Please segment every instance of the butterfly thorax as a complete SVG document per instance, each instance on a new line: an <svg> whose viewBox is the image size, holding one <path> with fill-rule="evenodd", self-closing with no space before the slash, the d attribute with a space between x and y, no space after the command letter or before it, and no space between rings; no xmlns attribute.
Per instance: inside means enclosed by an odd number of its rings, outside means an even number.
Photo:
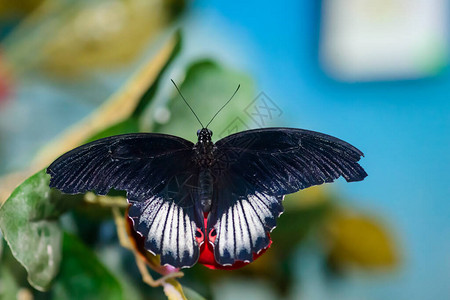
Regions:
<svg viewBox="0 0 450 300"><path fill-rule="evenodd" d="M214 162L214 158L213 154L214 150L214 144L211 138L213 133L209 129L203 128L197 132L198 138L198 142L194 146L195 155L194 159L197 165L201 169L210 169Z"/></svg>

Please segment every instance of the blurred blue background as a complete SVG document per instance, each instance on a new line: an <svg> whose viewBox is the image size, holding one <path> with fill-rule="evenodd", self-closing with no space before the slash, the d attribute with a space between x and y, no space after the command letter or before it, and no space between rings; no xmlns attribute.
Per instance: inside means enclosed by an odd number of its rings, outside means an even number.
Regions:
<svg viewBox="0 0 450 300"><path fill-rule="evenodd" d="M338 187L348 195L352 204L383 217L391 227L403 252L401 264L397 271L373 281L354 278L347 286L348 290L334 289L317 283L317 290L310 293L311 298L333 299L447 299L450 295L450 174L450 76L447 63L437 74L423 78L398 80L378 80L371 82L343 82L326 75L319 59L319 49L322 5L321 1L291 0L274 5L259 1L197 1L194 5L194 15L190 20L203 35L204 46L216 38L221 42L218 51L226 59L247 67L257 80L258 88L266 93L284 112L282 125L310 129L337 136L356 145L366 154L362 162L369 175L361 184L342 184ZM313 265L302 271L302 278L315 278ZM354 281L358 281L359 288L353 286ZM370 291L367 295L363 290Z"/></svg>

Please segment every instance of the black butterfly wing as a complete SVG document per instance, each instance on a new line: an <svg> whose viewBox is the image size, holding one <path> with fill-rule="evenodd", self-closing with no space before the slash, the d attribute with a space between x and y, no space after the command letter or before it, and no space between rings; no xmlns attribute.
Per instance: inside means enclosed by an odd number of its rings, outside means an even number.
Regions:
<svg viewBox="0 0 450 300"><path fill-rule="evenodd" d="M129 215L133 218L135 229L146 238L146 248L155 254L161 254L161 264L170 264L176 267L184 267L193 265L198 259L198 250L201 240L195 238L197 228L204 233L204 227L201 208L196 206L197 191L195 187L198 182L196 168L192 161L193 149L192 143L179 137L149 133L129 134L109 137L86 144L64 154L48 167L47 172L51 175L50 186L69 194L82 193L92 190L101 195L106 194L110 189L123 190L127 192L127 198L131 204Z"/></svg>
<svg viewBox="0 0 450 300"><path fill-rule="evenodd" d="M168 135L148 133L140 133L138 134L128 134L109 137L97 140L74 149L61 156L48 167L47 172L51 175L50 186L58 189L65 193L71 194L82 193L93 190L98 194L104 195L112 188L126 191L129 199L137 200L161 190L171 177L192 167L191 159L193 143L178 137Z"/></svg>
<svg viewBox="0 0 450 300"><path fill-rule="evenodd" d="M237 133L221 139L216 143L219 168L226 170L228 176L237 175L249 183L256 191L263 192L273 195L285 195L311 186L333 181L341 176L349 182L362 180L368 175L358 163L363 153L352 145L334 137L324 134L307 130L286 128L264 128Z"/></svg>
<svg viewBox="0 0 450 300"><path fill-rule="evenodd" d="M222 265L231 265L237 261L249 262L253 261L254 254L258 254L262 250L269 246L270 240L268 233L276 227L276 220L283 211L282 202L284 196L275 196L257 192L249 192L254 189L245 181L231 180L231 177L224 176L216 185L212 207L208 220L208 239L214 246L214 255L217 262ZM237 194L233 191L244 190L248 191L248 194L241 193Z"/></svg>
<svg viewBox="0 0 450 300"><path fill-rule="evenodd" d="M129 215L132 219L134 224L134 228L145 237L145 248L155 254L161 254L161 265L168 264L177 267L191 267L196 263L199 257L199 248L203 242L204 232L204 226L201 209L199 205L197 183L198 185L198 176L188 172L178 174L171 178L163 190L143 201L130 201L131 205L129 211Z"/></svg>
<svg viewBox="0 0 450 300"><path fill-rule="evenodd" d="M268 245L267 233L275 227L277 218L283 209L281 204L282 196L311 186L333 181L342 176L348 181L359 181L364 179L367 175L363 168L357 163L363 154L353 146L337 138L324 134L306 130L286 128L266 128L246 131L234 134L219 140L216 144L215 156L216 160L213 171L216 182L215 190L219 190L213 202L207 230L207 234L216 233L214 241L215 257L220 264L231 264L236 260L251 261L252 253L257 253Z"/></svg>

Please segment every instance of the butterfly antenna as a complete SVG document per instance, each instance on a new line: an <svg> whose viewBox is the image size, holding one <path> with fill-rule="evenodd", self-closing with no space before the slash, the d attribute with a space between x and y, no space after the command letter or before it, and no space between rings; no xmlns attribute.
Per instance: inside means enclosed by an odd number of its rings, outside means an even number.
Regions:
<svg viewBox="0 0 450 300"><path fill-rule="evenodd" d="M212 118L206 126L205 128L207 128L211 123L214 119L227 104L231 101L238 91L240 87L240 84L239 84L235 91L228 101L222 106Z"/></svg>
<svg viewBox="0 0 450 300"><path fill-rule="evenodd" d="M176 88L178 92L182 98L194 115L202 127L203 128L205 128L200 120L192 108L186 100L182 94L180 90L174 81L174 80L171 79L172 82Z"/></svg>

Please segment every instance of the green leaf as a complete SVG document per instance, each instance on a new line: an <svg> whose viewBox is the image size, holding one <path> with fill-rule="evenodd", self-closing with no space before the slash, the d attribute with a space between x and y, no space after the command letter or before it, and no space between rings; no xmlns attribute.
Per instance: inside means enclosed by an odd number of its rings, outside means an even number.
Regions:
<svg viewBox="0 0 450 300"><path fill-rule="evenodd" d="M3 251L3 236L1 230L0 232L0 262L1 262Z"/></svg>
<svg viewBox="0 0 450 300"><path fill-rule="evenodd" d="M29 178L16 188L0 209L0 227L13 255L24 267L28 273L28 281L35 288L42 291L47 290L58 271L61 258L61 230L58 221L58 217L75 203L79 201L79 197L71 196L63 196L59 191L49 189L49 176L42 170Z"/></svg>
<svg viewBox="0 0 450 300"><path fill-rule="evenodd" d="M242 86L228 106L216 117L209 127L213 130L214 134L213 139L217 140L224 136L229 135L233 129L240 131L256 126L249 119L244 109L251 104L254 99L255 95L254 85L252 79L246 74L233 70L228 69L216 63L209 60L201 60L193 64L189 67L184 81L180 87L181 91L205 126L213 116L231 96L239 84ZM197 140L196 131L201 127L189 109L175 91L173 97L169 103L169 107L171 115L171 121L166 124L158 126L154 131L180 136L193 141Z"/></svg>
<svg viewBox="0 0 450 300"><path fill-rule="evenodd" d="M15 299L17 298L17 294L19 290L19 287L10 270L6 266L2 266L2 268L0 268L0 299Z"/></svg>
<svg viewBox="0 0 450 300"><path fill-rule="evenodd" d="M205 298L192 289L185 286L183 286L183 290L185 295L188 300L206 300L206 298Z"/></svg>
<svg viewBox="0 0 450 300"><path fill-rule="evenodd" d="M93 299L103 299L116 300L124 299L122 287L116 278L110 272L99 260L93 252L83 244L77 237L64 233L63 246L63 258L60 272L54 285L52 290L53 294L53 299L63 300L74 299L82 299L86 300Z"/></svg>

